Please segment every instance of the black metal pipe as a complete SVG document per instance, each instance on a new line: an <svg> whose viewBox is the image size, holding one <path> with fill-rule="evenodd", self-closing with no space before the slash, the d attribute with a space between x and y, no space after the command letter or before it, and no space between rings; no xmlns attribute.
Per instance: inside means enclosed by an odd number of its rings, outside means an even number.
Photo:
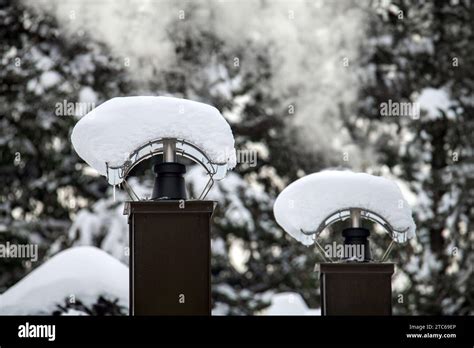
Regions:
<svg viewBox="0 0 474 348"><path fill-rule="evenodd" d="M177 200L185 200L187 197L185 186L185 181L183 176L186 172L186 168L185 165L175 162L162 162L164 163L155 164L153 168L156 175L152 196L152 200L166 199Z"/></svg>

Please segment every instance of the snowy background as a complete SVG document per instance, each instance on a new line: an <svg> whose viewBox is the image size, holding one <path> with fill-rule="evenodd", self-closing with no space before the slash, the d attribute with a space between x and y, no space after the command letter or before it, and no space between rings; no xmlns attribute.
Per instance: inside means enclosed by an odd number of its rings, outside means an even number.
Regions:
<svg viewBox="0 0 474 348"><path fill-rule="evenodd" d="M114 201L111 187L76 155L70 141L71 130L86 109L116 96L163 95L182 97L215 105L223 114L234 132L237 151L256 151L258 159L255 166L243 162L207 196L220 202L214 220L212 247L213 314L219 315L264 314L317 314L320 306L319 283L315 265L320 259L313 248L303 246L282 231L273 218L272 207L276 197L286 185L307 174L330 168L347 168L394 179L413 208L418 237L391 252L391 261L398 263L393 282L393 301L395 314L474 314L474 121L473 3L467 0L435 1L246 1L228 0L199 2L162 0L18 1L0 0L0 242L39 245L39 261L5 257L0 259L0 312L4 314L127 314L128 228L123 209L124 192L118 192ZM131 181L137 191L151 193L150 162L137 169ZM188 168L187 183L191 196L197 196L205 180L199 168ZM389 237L379 231L371 238L375 255L388 245ZM418 105L420 114L384 110L385 105ZM76 106L70 113L58 107L57 103Z"/></svg>

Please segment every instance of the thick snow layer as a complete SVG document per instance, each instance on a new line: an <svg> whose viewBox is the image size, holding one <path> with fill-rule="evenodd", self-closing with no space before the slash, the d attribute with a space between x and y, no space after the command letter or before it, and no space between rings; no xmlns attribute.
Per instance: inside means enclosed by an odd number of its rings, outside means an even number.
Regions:
<svg viewBox="0 0 474 348"><path fill-rule="evenodd" d="M351 208L357 208L368 210L380 215L397 231L407 231L407 238L414 237L416 227L412 217L411 208L405 200L398 186L391 180L363 173L356 173L349 171L324 171L303 177L291 184L281 192L274 204L274 214L277 222L286 232L305 245L310 245L314 243L313 237L305 235L301 231L310 232L314 231L330 216L339 210Z"/></svg>
<svg viewBox="0 0 474 348"><path fill-rule="evenodd" d="M289 316L294 315L321 315L320 309L309 309L307 305L301 295L297 293L289 292L284 292L273 295L271 301L271 305L267 308L262 311L261 315L285 315Z"/></svg>
<svg viewBox="0 0 474 348"><path fill-rule="evenodd" d="M64 305L64 301L72 296L86 305L91 305L96 302L99 295L103 295L108 298L119 300L118 304L128 308L129 284L128 279L129 275L128 268L123 264L105 252L95 247L75 247L59 253L33 271L20 281L0 296L0 314L15 315L22 315L49 314L55 309L57 304Z"/></svg>
<svg viewBox="0 0 474 348"><path fill-rule="evenodd" d="M230 170L236 163L234 140L230 126L217 109L209 105L180 98L147 96L114 98L102 104L83 117L74 127L71 138L76 151L85 161L102 175L106 175L106 163L113 167L121 166L130 154L139 147L151 141L163 138L177 138L186 140L199 148L215 163L227 163Z"/></svg>

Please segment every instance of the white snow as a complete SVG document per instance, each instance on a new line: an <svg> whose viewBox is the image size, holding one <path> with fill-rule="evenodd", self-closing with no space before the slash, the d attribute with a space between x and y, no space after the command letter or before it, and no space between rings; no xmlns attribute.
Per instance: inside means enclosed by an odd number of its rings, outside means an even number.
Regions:
<svg viewBox="0 0 474 348"><path fill-rule="evenodd" d="M448 109L452 106L452 102L449 97L446 91L442 89L428 88L424 88L421 92L419 96L416 101L419 104L420 108L426 111L429 118L432 119L440 117L441 115L440 111L444 112L448 117L454 117L454 112Z"/></svg>
<svg viewBox="0 0 474 348"><path fill-rule="evenodd" d="M113 198L109 192L107 196L94 203L92 207L79 210L67 234L68 240L73 242L73 246L84 246L93 245L97 240L101 240L99 247L117 259L128 264L128 257L124 248L128 246L128 225L127 218L123 213L123 204L117 204L113 202ZM117 194L120 201L126 200L126 194L122 191L118 191Z"/></svg>
<svg viewBox="0 0 474 348"><path fill-rule="evenodd" d="M74 128L71 136L74 147L79 156L102 175L106 175L106 162L111 166L121 166L130 154L139 147L151 141L163 138L177 138L186 140L199 148L215 163L227 163L229 170L236 165L236 160L233 135L229 125L217 109L209 105L184 99L168 97L140 96L114 98L102 104L90 112L79 121Z"/></svg>
<svg viewBox="0 0 474 348"><path fill-rule="evenodd" d="M255 231L255 224L251 213L244 201L240 198L239 193L243 191L246 198L259 192L259 191L250 187L240 175L229 171L225 181L215 182L213 186L206 197L207 199L214 200L226 207L224 217L227 222L234 227L239 228L244 228L250 231ZM186 182L191 189L192 197L197 197L204 187L209 179L202 167L196 165L187 169L185 177ZM261 200L269 199L264 192L262 195Z"/></svg>
<svg viewBox="0 0 474 348"><path fill-rule="evenodd" d="M261 314L264 315L285 315L289 316L294 315L321 315L320 309L311 309L309 308L300 294L291 292L284 292L273 295L271 299L271 305L263 310Z"/></svg>
<svg viewBox="0 0 474 348"><path fill-rule="evenodd" d="M219 237L211 240L211 249L212 255L216 255L225 256L227 255L227 252L225 242L222 238Z"/></svg>
<svg viewBox="0 0 474 348"><path fill-rule="evenodd" d="M65 312L60 314L63 316L87 316L88 314L82 311L70 308Z"/></svg>
<svg viewBox="0 0 474 348"><path fill-rule="evenodd" d="M84 86L79 92L79 102L84 103L90 103L94 104L97 103L98 98L96 93L91 87L87 86Z"/></svg>
<svg viewBox="0 0 474 348"><path fill-rule="evenodd" d="M357 208L368 210L380 215L397 231L407 231L407 238L414 237L416 227L412 217L411 208L405 200L398 186L391 180L363 173L356 173L349 171L325 171L306 176L292 183L280 193L274 205L274 213L277 223L289 234L303 244L310 245L314 243L313 236L304 235L301 231L309 232L314 231L330 216L340 210L351 208Z"/></svg>
<svg viewBox="0 0 474 348"><path fill-rule="evenodd" d="M42 73L39 80L41 85L45 88L49 88L57 84L61 81L61 75L55 71L47 71Z"/></svg>
<svg viewBox="0 0 474 348"><path fill-rule="evenodd" d="M238 296L236 291L228 284L222 283L224 284L218 284L213 287L213 290L223 295L229 299L230 300L237 300Z"/></svg>
<svg viewBox="0 0 474 348"><path fill-rule="evenodd" d="M112 299L118 298L118 304L128 308L129 284L128 279L129 275L128 268L123 264L105 252L97 248L88 246L71 248L59 253L34 270L0 296L0 314L15 315L23 315L48 314L55 309L57 304L64 305L64 301L72 296L86 305L94 304L100 294Z"/></svg>
<svg viewBox="0 0 474 348"><path fill-rule="evenodd" d="M228 304L221 302L217 302L214 304L214 308L212 310L212 316L225 316L229 312L230 308Z"/></svg>

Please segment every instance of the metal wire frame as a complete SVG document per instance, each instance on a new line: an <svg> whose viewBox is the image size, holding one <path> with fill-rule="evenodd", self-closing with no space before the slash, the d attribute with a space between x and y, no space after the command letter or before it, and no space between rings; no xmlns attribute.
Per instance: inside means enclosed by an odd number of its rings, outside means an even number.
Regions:
<svg viewBox="0 0 474 348"><path fill-rule="evenodd" d="M122 184L125 190L132 200L140 200L139 196L134 192L131 186L127 183L126 178L134 167L143 161L160 154L164 152L163 142L165 138L161 138L146 143L134 150L128 157L121 166L110 166L106 161L106 173L107 181L112 185ZM220 180L225 177L228 167L226 162L220 163L212 162L206 154L195 145L183 139L176 139L176 153L180 156L191 160L201 165L206 171L209 179L198 198L203 200L207 195L214 184L215 180Z"/></svg>
<svg viewBox="0 0 474 348"><path fill-rule="evenodd" d="M396 230L381 216L373 211L357 207L346 208L340 209L328 215L318 227L315 231L307 232L300 228L300 232L308 236L312 236L317 247L316 249L320 252L322 257L327 261L327 256L317 239L321 232L335 223L339 221L343 221L351 217L350 211L354 209L359 209L361 212L361 218L374 222L382 226L392 238L391 242L386 250L385 250L380 262L385 262L393 248L395 242L402 244L407 241L407 236L408 228L404 230ZM330 262L335 262L331 259L329 259Z"/></svg>

